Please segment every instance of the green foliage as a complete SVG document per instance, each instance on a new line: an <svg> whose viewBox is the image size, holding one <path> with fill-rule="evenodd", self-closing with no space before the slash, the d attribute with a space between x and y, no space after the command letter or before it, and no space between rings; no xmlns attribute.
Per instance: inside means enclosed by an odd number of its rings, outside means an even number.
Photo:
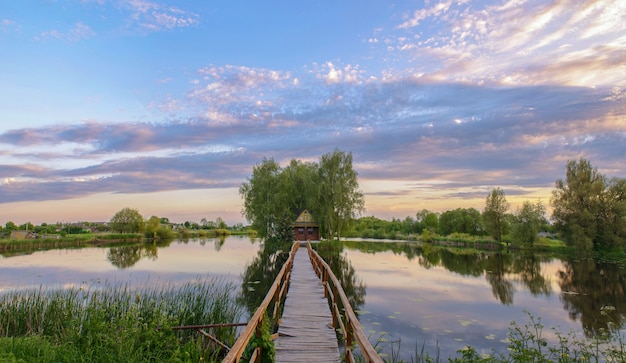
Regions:
<svg viewBox="0 0 626 363"><path fill-rule="evenodd" d="M280 220L276 230L276 238L281 242L290 242L294 241L294 231L292 225L293 219L289 213L285 213L282 219Z"/></svg>
<svg viewBox="0 0 626 363"><path fill-rule="evenodd" d="M244 353L244 357L251 357L255 349L260 348L261 350L261 355L260 362L274 362L276 353L274 343L271 337L271 323L269 318L266 313L263 317L262 323L260 327L260 334L252 338L248 344Z"/></svg>
<svg viewBox="0 0 626 363"><path fill-rule="evenodd" d="M422 209L422 210L416 213L416 218L417 230L420 231L424 229L428 229L433 232L437 231L439 224L439 217L437 214L426 209Z"/></svg>
<svg viewBox="0 0 626 363"><path fill-rule="evenodd" d="M11 221L7 221L5 225L5 230L9 232L18 229L17 225L13 222Z"/></svg>
<svg viewBox="0 0 626 363"><path fill-rule="evenodd" d="M139 212L135 209L128 208L124 208L118 212L114 215L110 221L110 226L111 230L121 233L142 233L145 229L145 224L143 218Z"/></svg>
<svg viewBox="0 0 626 363"><path fill-rule="evenodd" d="M517 363L540 362L574 363L593 362L612 362L617 363L626 361L626 343L618 327L614 325L587 340L581 340L573 332L563 333L554 328L552 333L547 335L555 337L551 342L544 335L544 326L540 319L527 312L530 321L522 327L515 322L511 322L508 334L508 347L505 353L494 351L489 354L479 354L474 347L468 346L457 351L457 356L447 358L447 362L452 363ZM415 356L410 357L412 362L435 363L441 362L438 352L433 356L423 350L423 345L421 351L416 350ZM600 311L607 316L615 310L612 306L603 306ZM391 359L385 362L402 362L393 351L395 347L391 346Z"/></svg>
<svg viewBox="0 0 626 363"><path fill-rule="evenodd" d="M321 231L329 238L340 237L342 231L348 229L352 220L362 213L364 209L364 202L363 193L359 190L358 177L358 173L352 168L352 154L343 152L336 149L334 152L323 155L320 159L318 170L319 200L319 205L313 209L320 226Z"/></svg>
<svg viewBox="0 0 626 363"><path fill-rule="evenodd" d="M493 189L491 193L487 196L485 208L482 215L483 221L485 228L494 239L499 242L502 240L502 236L506 233L507 227L505 214L509 208L509 204L506 200L505 193L501 188L498 187Z"/></svg>
<svg viewBox="0 0 626 363"><path fill-rule="evenodd" d="M209 345L194 331L174 331L170 327L211 322L227 323L239 321L241 313L230 294L234 287L215 280L197 280L178 287L132 289L127 285L111 285L74 288L63 290L38 290L9 293L0 297L0 359L4 359L3 354L9 361L46 362L152 362L157 361L180 362L208 360L215 361L225 354L220 347ZM236 332L235 328L219 328L210 333L228 344L234 343Z"/></svg>
<svg viewBox="0 0 626 363"><path fill-rule="evenodd" d="M483 230L480 212L476 209L472 208L464 209L466 208L456 208L458 209L443 212L439 218L438 233L442 235L448 235L454 233L464 233L476 236L483 234Z"/></svg>
<svg viewBox="0 0 626 363"><path fill-rule="evenodd" d="M551 199L555 228L561 235L566 244L573 247L578 251L586 251L615 248L624 248L626 244L626 179L611 179L610 181L586 160L581 158L579 161L569 160L566 167L566 180L558 179Z"/></svg>
<svg viewBox="0 0 626 363"><path fill-rule="evenodd" d="M244 201L244 215L248 221L252 221L252 226L262 237L276 237L279 227L287 214L293 223L295 210L306 208L311 212L320 225L321 233L327 237L339 235L349 227L352 220L362 212L364 204L362 192L358 190L357 172L352 169L352 154L336 150L332 153L323 155L318 163L304 162L293 160L284 169L273 159L263 159L262 163L253 167L252 176L240 186L239 192Z"/></svg>
<svg viewBox="0 0 626 363"><path fill-rule="evenodd" d="M512 231L511 235L513 244L519 246L530 248L538 241L538 234L547 223L545 216L545 208L539 200L535 203L525 201L522 206L516 213L512 227Z"/></svg>
<svg viewBox="0 0 626 363"><path fill-rule="evenodd" d="M159 241L170 241L174 239L176 235L174 231L166 224L161 224L161 218L153 216L146 222L145 229L145 237L153 239Z"/></svg>
<svg viewBox="0 0 626 363"><path fill-rule="evenodd" d="M432 242L434 237L432 233L431 233L429 229L426 228L422 231L421 236L421 241L424 242Z"/></svg>

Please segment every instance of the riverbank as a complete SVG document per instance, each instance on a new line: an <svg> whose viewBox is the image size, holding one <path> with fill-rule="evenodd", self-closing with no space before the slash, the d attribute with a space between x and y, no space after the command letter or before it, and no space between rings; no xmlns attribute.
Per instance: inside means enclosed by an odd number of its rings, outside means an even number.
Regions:
<svg viewBox="0 0 626 363"><path fill-rule="evenodd" d="M133 233L122 234L116 233L87 233L85 234L75 234L50 238L20 239L0 239L0 254L6 257L38 251L62 248L106 247L141 243L153 240L145 237L143 234ZM181 230L175 238L173 235L172 239L179 238L185 239L192 238L225 238L230 235L237 236L247 236L254 237L257 233L253 231L234 231L223 229L216 229L212 230Z"/></svg>
<svg viewBox="0 0 626 363"><path fill-rule="evenodd" d="M42 288L16 292L0 295L0 361L5 362L159 362L218 362L226 353L222 347L207 340L195 330L176 330L175 327L203 324L231 324L240 321L243 311L233 296L235 285L211 277L204 279L196 279L180 286L170 285L147 288L135 288L129 285L111 282L103 285L88 285L59 290ZM236 338L236 328L232 326L207 328L213 337L230 346Z"/></svg>
<svg viewBox="0 0 626 363"><path fill-rule="evenodd" d="M142 234L80 234L56 238L32 239L6 239L0 240L0 252L3 256L14 255L24 253L28 253L36 251L63 248L80 248L96 246L106 246L142 242L144 238Z"/></svg>

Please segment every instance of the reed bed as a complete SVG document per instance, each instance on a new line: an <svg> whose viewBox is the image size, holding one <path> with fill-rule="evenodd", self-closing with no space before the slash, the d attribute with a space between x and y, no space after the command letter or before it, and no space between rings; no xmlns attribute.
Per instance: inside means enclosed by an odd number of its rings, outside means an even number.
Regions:
<svg viewBox="0 0 626 363"><path fill-rule="evenodd" d="M217 279L197 279L179 286L169 285L152 287L134 288L126 283L108 283L52 290L44 288L13 292L0 295L0 361L51 362L178 362L218 361L226 353L221 348L194 331L173 331L172 327L186 325L239 322L244 310L237 305L232 293L236 286ZM237 332L235 328L215 328L209 333L230 347L235 342Z"/></svg>

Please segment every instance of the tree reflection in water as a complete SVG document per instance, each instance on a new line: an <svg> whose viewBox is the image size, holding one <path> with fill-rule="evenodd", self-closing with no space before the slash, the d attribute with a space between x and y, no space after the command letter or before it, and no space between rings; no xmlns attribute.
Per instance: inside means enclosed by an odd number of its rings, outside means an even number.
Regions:
<svg viewBox="0 0 626 363"><path fill-rule="evenodd" d="M289 242L285 243L274 239L266 239L264 245L259 250L256 257L247 265L243 273L242 280L242 288L238 298L238 302L246 307L251 317L257 308L262 302L285 262L287 261L292 244Z"/></svg>
<svg viewBox="0 0 626 363"><path fill-rule="evenodd" d="M582 260L564 261L564 270L558 271L559 283L562 291L561 300L571 319L581 321L583 328L588 336L600 333L602 329L607 329L609 321L621 326L625 323L626 301L625 293L626 279L626 271L622 265L596 262L590 259ZM612 306L616 309L605 315L600 314L602 306Z"/></svg>
<svg viewBox="0 0 626 363"><path fill-rule="evenodd" d="M253 261L247 265L244 272L241 292L238 301L245 306L251 316L262 302L279 272L289 255L291 243L283 243L273 240L266 240L265 244L259 251ZM354 268L341 252L343 248L340 243L323 243L314 247L330 266L341 283L345 293L352 305L353 309L357 310L364 304L365 290L365 285L356 275ZM269 311L274 308L270 306Z"/></svg>
<svg viewBox="0 0 626 363"><path fill-rule="evenodd" d="M365 303L366 287L362 280L357 276L354 268L351 263L343 253L343 243L336 242L322 242L313 246L318 253L328 264L340 283L350 303L352 308L358 316L358 312Z"/></svg>
<svg viewBox="0 0 626 363"><path fill-rule="evenodd" d="M107 260L114 266L120 269L125 269L133 266L142 259L147 258L155 261L158 257L158 247L166 247L170 245L172 241L165 241L163 242L153 242L137 245L111 247L107 253Z"/></svg>
<svg viewBox="0 0 626 363"><path fill-rule="evenodd" d="M555 257L543 254L526 253L488 252L440 247L423 244L402 242L394 243L368 242L344 242L345 247L370 254L386 251L405 255L408 260L416 259L419 265L426 269L442 266L449 271L463 275L477 277L483 275L492 288L493 296L504 305L513 305L516 284L521 285L534 296L548 296L552 294L551 278L542 270L542 263L550 263ZM597 262L590 259L580 260L569 260L564 258L560 260L565 268L556 274L561 291L560 299L572 320L580 320L586 336L593 336L608 328L609 321L620 327L626 322L626 270L622 265ZM612 306L616 309L603 315L600 310L604 306Z"/></svg>
<svg viewBox="0 0 626 363"><path fill-rule="evenodd" d="M529 254L514 254L498 252L484 252L475 250L433 246L429 244L424 244L401 242L388 243L374 242L345 242L346 247L359 250L365 253L371 253L391 251L395 254L405 255L408 260L417 259L418 264L427 270L437 266L442 266L447 270L465 276L479 277L484 275L487 282L491 285L493 294L502 304L509 305L513 304L515 291L514 282L520 282L534 295L549 295L551 291L550 281L541 273L541 262L549 261L551 257L541 258L537 255Z"/></svg>

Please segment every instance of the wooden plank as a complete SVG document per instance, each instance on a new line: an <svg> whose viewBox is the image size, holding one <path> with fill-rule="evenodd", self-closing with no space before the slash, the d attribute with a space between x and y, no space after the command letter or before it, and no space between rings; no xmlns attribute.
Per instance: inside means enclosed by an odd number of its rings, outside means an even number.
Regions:
<svg viewBox="0 0 626 363"><path fill-rule="evenodd" d="M300 362L341 362L337 339L332 323L332 316L327 301L324 297L323 287L314 271L305 248L299 248L295 255L289 288L285 302L281 323L278 330L278 337L275 341L277 363Z"/></svg>

